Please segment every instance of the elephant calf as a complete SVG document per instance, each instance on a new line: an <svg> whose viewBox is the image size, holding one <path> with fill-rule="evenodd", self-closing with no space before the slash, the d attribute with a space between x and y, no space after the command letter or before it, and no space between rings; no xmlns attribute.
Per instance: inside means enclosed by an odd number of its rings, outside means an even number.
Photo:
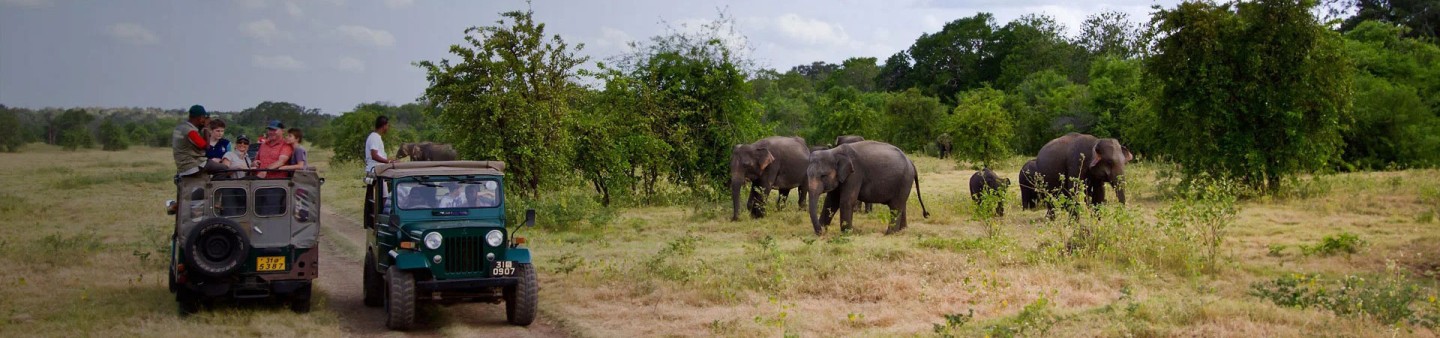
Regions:
<svg viewBox="0 0 1440 338"><path fill-rule="evenodd" d="M428 142L423 142L419 143L407 143L401 144L394 159L409 157L414 161L453 161L458 159L458 153L451 145Z"/></svg>
<svg viewBox="0 0 1440 338"><path fill-rule="evenodd" d="M1000 216L1004 215L1004 195L1011 181L1007 178L1001 178L988 168L984 168L971 176L969 184L972 198L978 206L982 203L984 194L993 194L999 197L999 202L996 207L996 215Z"/></svg>

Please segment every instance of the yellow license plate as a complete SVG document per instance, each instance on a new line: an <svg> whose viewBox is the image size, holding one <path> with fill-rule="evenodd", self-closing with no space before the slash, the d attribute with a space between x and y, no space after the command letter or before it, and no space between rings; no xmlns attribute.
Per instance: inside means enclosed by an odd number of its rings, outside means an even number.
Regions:
<svg viewBox="0 0 1440 338"><path fill-rule="evenodd" d="M285 260L285 256L268 256L266 257L257 257L256 271L282 271L286 269Z"/></svg>

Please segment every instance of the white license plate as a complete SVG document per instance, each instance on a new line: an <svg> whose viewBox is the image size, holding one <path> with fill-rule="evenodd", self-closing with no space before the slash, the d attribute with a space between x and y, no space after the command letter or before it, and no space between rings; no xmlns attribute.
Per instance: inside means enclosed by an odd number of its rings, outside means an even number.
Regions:
<svg viewBox="0 0 1440 338"><path fill-rule="evenodd" d="M508 261L501 261L497 262L492 270L492 276L509 276L514 274L515 272L514 262Z"/></svg>

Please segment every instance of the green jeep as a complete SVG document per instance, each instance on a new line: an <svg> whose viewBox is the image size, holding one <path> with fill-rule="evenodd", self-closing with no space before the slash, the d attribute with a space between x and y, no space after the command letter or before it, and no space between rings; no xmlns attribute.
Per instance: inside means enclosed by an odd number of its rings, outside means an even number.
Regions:
<svg viewBox="0 0 1440 338"><path fill-rule="evenodd" d="M318 276L320 209L320 187L324 181L315 171L244 170L228 172L211 177L204 175L176 178L179 202L169 201L168 213L175 213L175 226L172 234L169 270L169 289L175 296L181 316L198 312L201 304L220 299L267 299L288 301L293 311L301 313L310 311L312 282ZM272 178L256 178L256 172L268 172Z"/></svg>
<svg viewBox="0 0 1440 338"><path fill-rule="evenodd" d="M508 323L526 327L534 321L536 311L538 287L529 249L521 246L526 241L513 233L521 226L534 226L534 210L526 210L524 223L507 228L504 200L503 161L413 161L377 166L365 179L367 188L364 209L364 227L368 229L366 254L363 273L364 303L368 306L385 306L388 327L397 330L409 329L414 323L417 301L448 303L465 301L504 302Z"/></svg>

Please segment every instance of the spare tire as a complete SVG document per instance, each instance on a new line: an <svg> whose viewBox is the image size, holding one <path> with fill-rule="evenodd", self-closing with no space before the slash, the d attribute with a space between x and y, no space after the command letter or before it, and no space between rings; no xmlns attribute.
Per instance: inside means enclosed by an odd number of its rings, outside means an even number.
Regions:
<svg viewBox="0 0 1440 338"><path fill-rule="evenodd" d="M215 278L227 277L239 270L249 251L249 244L244 232L239 224L229 219L223 218L212 218L201 221L190 232L185 242L183 260L187 271L193 271L203 276Z"/></svg>

